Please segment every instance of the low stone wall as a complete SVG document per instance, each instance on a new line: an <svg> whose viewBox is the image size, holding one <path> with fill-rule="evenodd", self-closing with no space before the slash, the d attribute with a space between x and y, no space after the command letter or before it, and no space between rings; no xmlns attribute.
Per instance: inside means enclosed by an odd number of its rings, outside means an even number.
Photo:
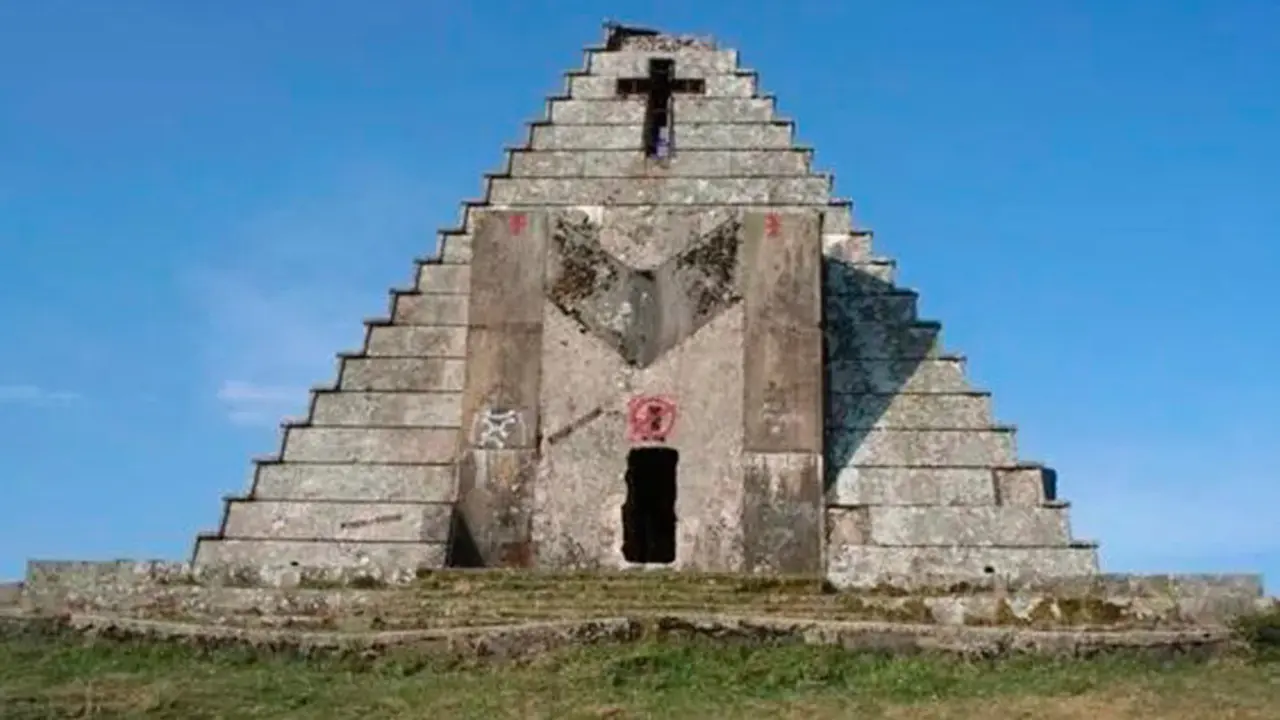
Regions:
<svg viewBox="0 0 1280 720"><path fill-rule="evenodd" d="M963 626L1158 628L1225 625L1234 617L1270 607L1258 575L1137 576L1098 575L1075 578L994 578L962 583L942 579L904 578L859 591L834 592L819 579L637 573L555 573L451 570L426 573L398 570L313 568L192 567L186 563L120 561L103 563L31 562L22 600L23 609L35 614L87 613L200 622L265 624L276 616L318 627L345 626L344 618L377 616L381 628L494 623L491 617L525 617L531 620L621 612L654 613L703 605L742 614L785 615ZM557 589L573 582L594 592L603 603L590 604L573 591ZM521 586L546 594L535 606L527 601ZM726 594L725 586L737 584L746 589ZM425 596L431 596L430 611L420 611Z"/></svg>
<svg viewBox="0 0 1280 720"><path fill-rule="evenodd" d="M502 660L534 657L561 647L636 641L641 638L676 639L702 638L739 643L834 645L854 652L923 653L953 655L972 659L1032 655L1084 658L1110 653L1144 654L1165 657L1191 656L1205 658L1239 652L1244 649L1225 629L1103 632L963 627L727 617L707 615L672 615L644 618L619 617L475 628L390 632L348 633L247 629L77 615L49 618L13 617L0 612L0 636L45 637L67 635L112 640L147 640L179 643L203 651L230 646L247 647L275 655L283 653L306 657L358 654L365 659L402 653L473 657Z"/></svg>

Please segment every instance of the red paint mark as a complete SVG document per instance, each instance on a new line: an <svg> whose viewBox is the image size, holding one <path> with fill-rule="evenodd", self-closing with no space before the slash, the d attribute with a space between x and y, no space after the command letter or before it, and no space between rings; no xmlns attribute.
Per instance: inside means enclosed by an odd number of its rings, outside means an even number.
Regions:
<svg viewBox="0 0 1280 720"><path fill-rule="evenodd" d="M677 407L673 401L663 396L638 396L628 402L628 439L632 442L664 442L672 430L676 419Z"/></svg>
<svg viewBox="0 0 1280 720"><path fill-rule="evenodd" d="M511 234L517 236L521 235L528 224L528 220L526 214L514 214L509 217L508 221Z"/></svg>
<svg viewBox="0 0 1280 720"><path fill-rule="evenodd" d="M780 230L780 217L775 213L769 213L765 219L766 233L767 237L776 237Z"/></svg>

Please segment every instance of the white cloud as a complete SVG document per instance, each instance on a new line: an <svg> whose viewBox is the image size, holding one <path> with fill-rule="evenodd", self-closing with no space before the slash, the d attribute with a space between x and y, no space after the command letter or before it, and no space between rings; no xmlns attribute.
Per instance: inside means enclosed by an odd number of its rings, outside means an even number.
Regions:
<svg viewBox="0 0 1280 720"><path fill-rule="evenodd" d="M81 399L80 394L68 391L52 390L29 384L13 384L11 385L0 385L0 404L21 405L35 407L65 406Z"/></svg>
<svg viewBox="0 0 1280 720"><path fill-rule="evenodd" d="M305 389L298 387L267 386L241 381L230 380L224 382L217 392L217 398L224 406L228 414L228 419L234 424L244 426L273 426L305 400L307 394Z"/></svg>

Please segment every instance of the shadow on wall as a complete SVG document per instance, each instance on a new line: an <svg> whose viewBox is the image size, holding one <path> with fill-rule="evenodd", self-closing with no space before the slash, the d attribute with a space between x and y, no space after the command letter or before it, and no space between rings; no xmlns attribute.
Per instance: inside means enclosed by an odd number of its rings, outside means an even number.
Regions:
<svg viewBox="0 0 1280 720"><path fill-rule="evenodd" d="M827 398L824 406L825 490L830 490L840 470L847 466L870 432L914 374L922 361L938 353L936 346L940 332L939 323L919 321L916 316L916 293L898 287L840 259L824 256L824 369Z"/></svg>

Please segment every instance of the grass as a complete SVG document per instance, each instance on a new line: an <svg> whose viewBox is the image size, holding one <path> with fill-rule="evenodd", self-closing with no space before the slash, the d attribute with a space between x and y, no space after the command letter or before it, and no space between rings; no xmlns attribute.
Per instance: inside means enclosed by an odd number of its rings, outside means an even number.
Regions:
<svg viewBox="0 0 1280 720"><path fill-rule="evenodd" d="M1226 660L1209 663L1116 657L1079 661L1024 659L976 663L925 657L897 658L845 652L831 647L778 646L750 647L690 641L587 648L551 653L520 665L391 659L299 660L228 649L202 652L171 644L88 643L67 638L13 637L0 641L0 718L239 718L449 718L807 718L1086 718L1093 720L1124 718L1275 718L1280 702L1280 663L1274 659Z"/></svg>

